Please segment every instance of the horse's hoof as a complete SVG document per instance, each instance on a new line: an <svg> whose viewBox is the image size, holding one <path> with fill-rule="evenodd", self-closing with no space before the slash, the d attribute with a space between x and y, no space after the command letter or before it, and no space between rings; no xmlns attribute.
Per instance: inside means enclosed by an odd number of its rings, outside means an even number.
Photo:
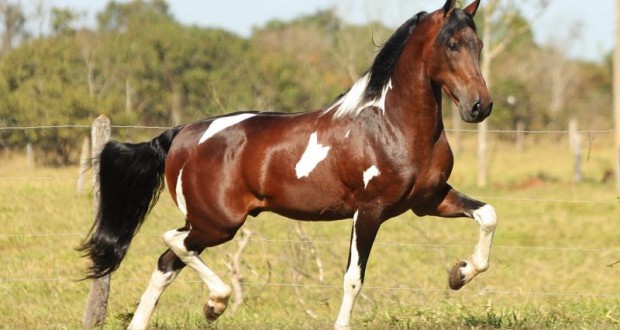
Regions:
<svg viewBox="0 0 620 330"><path fill-rule="evenodd" d="M210 306L207 304L205 304L203 309L205 317L209 322L213 322L217 320L221 314L216 313L215 310L214 306Z"/></svg>
<svg viewBox="0 0 620 330"><path fill-rule="evenodd" d="M462 272L461 270L467 266L467 262L463 261L458 261L452 268L450 272L449 279L449 285L452 290L458 290L463 287L466 283L465 280L465 276Z"/></svg>
<svg viewBox="0 0 620 330"><path fill-rule="evenodd" d="M207 301L208 302L204 305L203 310L205 317L209 322L213 322L217 320L224 312L226 310L228 299L216 298L212 298Z"/></svg>

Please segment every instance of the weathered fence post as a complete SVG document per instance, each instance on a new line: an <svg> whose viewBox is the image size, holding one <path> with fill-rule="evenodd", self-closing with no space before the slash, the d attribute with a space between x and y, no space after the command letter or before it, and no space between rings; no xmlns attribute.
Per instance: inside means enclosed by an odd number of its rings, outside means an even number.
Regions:
<svg viewBox="0 0 620 330"><path fill-rule="evenodd" d="M573 154L574 158L574 169L573 182L577 183L581 182L582 178L581 163L581 147L582 139L581 135L578 131L578 122L576 119L572 119L569 123L569 145L570 149Z"/></svg>
<svg viewBox="0 0 620 330"><path fill-rule="evenodd" d="M26 147L27 165L29 168L33 168L35 166L34 153L32 143L28 142Z"/></svg>
<svg viewBox="0 0 620 330"><path fill-rule="evenodd" d="M613 86L614 104L613 108L614 118L614 148L613 153L615 170L614 170L617 193L620 193L620 0L616 0L615 3L615 47L613 57Z"/></svg>
<svg viewBox="0 0 620 330"><path fill-rule="evenodd" d="M462 146L462 122L460 116L458 107L452 103L452 122L453 136L453 140L451 144L452 149L455 155L457 155L461 152Z"/></svg>
<svg viewBox="0 0 620 330"><path fill-rule="evenodd" d="M86 174L89 167L89 159L91 158L90 147L90 141L88 137L84 137L80 155L79 166L78 181L77 179L76 190L78 195L81 195L83 193L86 182Z"/></svg>
<svg viewBox="0 0 620 330"><path fill-rule="evenodd" d="M520 119L518 119L516 123L516 135L515 139L516 149L520 152L524 151L525 147L525 124L524 120Z"/></svg>
<svg viewBox="0 0 620 330"><path fill-rule="evenodd" d="M87 303L86 309L83 316L82 322L84 329L91 329L102 326L105 320L110 283L110 274L102 278L94 280L92 284ZM106 116L102 115L93 121L91 134L92 148L92 156L94 204L95 217L99 204L99 183L98 179L99 165L99 161L98 157L105 143L110 140L111 130L110 120Z"/></svg>

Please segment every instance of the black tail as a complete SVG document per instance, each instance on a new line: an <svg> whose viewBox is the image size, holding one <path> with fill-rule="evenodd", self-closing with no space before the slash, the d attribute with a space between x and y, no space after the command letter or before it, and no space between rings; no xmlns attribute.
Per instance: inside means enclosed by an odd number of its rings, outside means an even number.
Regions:
<svg viewBox="0 0 620 330"><path fill-rule="evenodd" d="M87 278L100 278L116 270L123 259L132 239L140 227L149 212L156 202L164 184L165 160L173 140L182 127L177 127L166 132L149 142L134 144L130 144L111 141L104 146L99 158L100 169L98 174L100 185L100 202L95 221L87 237L78 249L84 252L84 256L89 257L92 261L87 274Z"/></svg>

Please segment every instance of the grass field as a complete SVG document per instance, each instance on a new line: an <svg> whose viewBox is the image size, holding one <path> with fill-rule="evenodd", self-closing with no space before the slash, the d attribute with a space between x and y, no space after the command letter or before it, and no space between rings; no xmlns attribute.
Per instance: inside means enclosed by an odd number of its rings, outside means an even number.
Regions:
<svg viewBox="0 0 620 330"><path fill-rule="evenodd" d="M518 329L620 329L620 204L612 183L601 184L604 172L612 168L611 136L594 135L584 150L584 182L572 184L572 161L565 141L546 137L531 142L522 153L506 142L492 142L491 185L483 190L475 187L476 162L473 136L469 136L457 158L451 183L460 190L495 205L500 221L494 243L490 269L458 292L447 290L447 271L455 259L470 256L477 238L477 225L471 220L459 219L418 218L410 213L386 222L379 234L368 266L365 286L354 310L353 327L375 329L478 329L495 328ZM75 249L92 223L92 194L77 195L75 191L77 168L54 169L42 167L29 168L20 155L2 155L0 166L0 329L79 329L90 282L76 280L83 276L87 264ZM217 329L330 329L340 306L342 276L347 256L351 221L327 223L304 223L300 226L312 243L302 240L298 233L299 223L265 213L257 218L250 218L246 225L254 234L243 256L243 285L245 301L235 312L229 310L212 326L203 319L202 310L208 291L192 271L184 271L162 297L151 322L152 329L208 328ZM134 241L126 260L113 276L106 329L125 328L163 248L159 235L182 224L181 217L165 192L159 203ZM203 259L228 281L230 273L226 265L237 247L237 241L204 252ZM320 281L312 247L323 263L324 281Z"/></svg>

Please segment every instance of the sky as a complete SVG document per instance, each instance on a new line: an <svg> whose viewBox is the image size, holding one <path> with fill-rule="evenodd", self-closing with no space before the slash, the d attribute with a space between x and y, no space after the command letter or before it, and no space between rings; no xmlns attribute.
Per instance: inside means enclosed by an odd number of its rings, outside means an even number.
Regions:
<svg viewBox="0 0 620 330"><path fill-rule="evenodd" d="M396 27L414 14L422 10L432 11L442 6L444 0L278 0L226 0L222 1L206 0L168 0L172 13L176 19L183 23L207 27L221 27L245 37L250 35L253 28L261 26L272 19L289 20L298 16L313 13L320 9L335 8L338 15L348 22L362 24L370 19L379 20L388 26ZM533 9L537 0L517 0L525 16L533 20L534 35L538 43L552 43L566 48L571 56L594 61L601 61L603 57L614 48L614 0L602 0L581 1L573 0L553 0L541 15L536 15L537 11ZM108 0L43 0L46 5L64 8L70 8L86 13L82 24L94 25L95 14L105 8ZM41 0L25 0L26 6Z"/></svg>

